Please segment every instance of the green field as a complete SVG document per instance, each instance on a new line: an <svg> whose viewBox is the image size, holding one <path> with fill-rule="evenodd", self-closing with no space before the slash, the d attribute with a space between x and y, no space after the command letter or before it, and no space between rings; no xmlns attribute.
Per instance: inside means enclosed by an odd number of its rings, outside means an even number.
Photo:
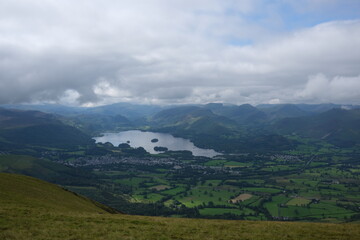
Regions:
<svg viewBox="0 0 360 240"><path fill-rule="evenodd" d="M311 201L307 199L303 198L294 198L292 199L286 203L286 205L291 206L297 206L306 205L310 203Z"/></svg>
<svg viewBox="0 0 360 240"><path fill-rule="evenodd" d="M248 192L253 192L268 193L280 193L281 191L280 189L268 188L262 188L259 187L255 188L244 188L243 190L247 191Z"/></svg>
<svg viewBox="0 0 360 240"><path fill-rule="evenodd" d="M158 239L240 239L256 240L271 239L295 240L299 239L316 240L328 239L349 240L360 239L360 231L359 224L342 224L287 222L245 221L238 221L170 218L135 216L110 213L112 210L102 205L64 190L57 186L36 179L18 175L8 174L0 174L0 239L8 240L13 239L23 240L58 239ZM203 208L206 214L216 214L216 210Z"/></svg>
<svg viewBox="0 0 360 240"><path fill-rule="evenodd" d="M360 195L360 179L357 169L360 168L356 151L352 154L347 153L322 144L314 144L314 148L328 148L332 153L311 154L305 151L291 154L286 152L239 155L223 155L221 159L216 159L189 157L184 158L178 154L167 153L166 160L171 156L178 161L173 165L147 165L146 161L142 164L134 164L130 163L76 167L69 167L56 162L29 156L13 155L0 155L0 171L26 174L60 184L70 190L76 192L130 214L191 217L200 218L210 216L229 218L229 209L242 209L241 214L235 214L238 219L269 220L340 222L358 221L359 217ZM234 203L229 201L242 194L251 194L252 198ZM72 150L70 154L81 154L82 150ZM119 150L112 147L113 153L119 155ZM174 165L183 165L175 170ZM53 149L50 151L61 151ZM158 156L155 160L162 158ZM58 160L58 153L55 160Z"/></svg>
<svg viewBox="0 0 360 240"><path fill-rule="evenodd" d="M205 209L200 209L200 214L205 215L218 215L229 214L240 215L245 214L243 215L255 214L255 212L250 209L240 209L222 208L203 208Z"/></svg>
<svg viewBox="0 0 360 240"><path fill-rule="evenodd" d="M114 178L116 183L127 185L132 188L131 197L137 202L163 204L168 207L175 209L184 207L191 208L200 208L197 217L220 215L224 217L232 210L246 219L260 220L265 219L296 220L342 222L355 219L358 212L356 207L360 202L360 191L358 186L359 180L354 169L355 158L338 156L339 155L312 157L303 153L299 155L289 155L274 157L264 156L249 160L243 157L226 157L229 159L201 160L201 164L206 167L231 166L242 174L231 178L215 174L209 175L206 179L202 179L203 173L199 171L190 174L185 170L177 170L176 174L168 169L158 167L154 169L148 168L144 171L133 170L134 172L130 174L125 170L121 171L104 171L105 175ZM231 203L230 200L242 194L250 194L254 196L244 201ZM352 162L345 168L341 161L348 161ZM238 211L238 205L243 209L253 209L250 211ZM194 164L195 161L188 160L188 164ZM80 189L79 193L86 193Z"/></svg>

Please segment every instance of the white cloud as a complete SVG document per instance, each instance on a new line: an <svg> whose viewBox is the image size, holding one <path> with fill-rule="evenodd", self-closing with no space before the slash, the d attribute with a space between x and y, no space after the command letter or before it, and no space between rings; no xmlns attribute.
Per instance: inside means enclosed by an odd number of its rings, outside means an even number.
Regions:
<svg viewBox="0 0 360 240"><path fill-rule="evenodd" d="M270 99L268 103L271 104L280 104L281 103L280 99L276 98L274 99Z"/></svg>
<svg viewBox="0 0 360 240"><path fill-rule="evenodd" d="M0 0L0 103L42 101L75 102L89 106L95 104L122 101L154 103L183 103L200 102L264 103L268 102L321 101L329 100L311 86L299 95L309 76L321 72L333 80L338 76L358 76L360 63L360 21L332 21L310 27L288 31L278 29L285 21L276 10L279 4L287 1L277 1L269 5L267 1L235 0L181 0L168 1L162 0L134 1L96 0L63 1L49 0ZM358 95L341 96L339 92L334 101L358 102ZM356 87L356 82L339 81L338 89ZM315 8L321 10L325 3L317 1ZM307 11L308 7L301 8L296 4L297 11ZM331 6L339 6L342 2L332 1ZM304 0L304 6L310 6L312 1ZM314 81L313 85L328 84ZM69 94L69 89L79 95Z"/></svg>
<svg viewBox="0 0 360 240"><path fill-rule="evenodd" d="M360 104L360 75L358 76L351 77L337 76L331 79L330 79L323 74L319 74L310 77L304 89L298 93L298 97L305 100L309 101L318 102L328 102L347 103L351 102L353 103Z"/></svg>
<svg viewBox="0 0 360 240"><path fill-rule="evenodd" d="M77 91L72 89L69 89L65 91L61 97L60 95L59 102L60 103L64 105L73 105L75 106L79 104L78 100L80 96L80 95Z"/></svg>

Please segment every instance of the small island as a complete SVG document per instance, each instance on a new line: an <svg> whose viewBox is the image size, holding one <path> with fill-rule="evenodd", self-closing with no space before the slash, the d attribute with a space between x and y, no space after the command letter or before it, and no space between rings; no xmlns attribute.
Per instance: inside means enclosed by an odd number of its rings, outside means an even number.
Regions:
<svg viewBox="0 0 360 240"><path fill-rule="evenodd" d="M157 138L155 138L150 141L153 143L155 143L159 141Z"/></svg>
<svg viewBox="0 0 360 240"><path fill-rule="evenodd" d="M161 147L157 146L153 148L155 149L154 150L158 152L163 152L168 151L168 148L166 147Z"/></svg>
<svg viewBox="0 0 360 240"><path fill-rule="evenodd" d="M121 143L117 146L121 149L127 149L132 147L127 143Z"/></svg>

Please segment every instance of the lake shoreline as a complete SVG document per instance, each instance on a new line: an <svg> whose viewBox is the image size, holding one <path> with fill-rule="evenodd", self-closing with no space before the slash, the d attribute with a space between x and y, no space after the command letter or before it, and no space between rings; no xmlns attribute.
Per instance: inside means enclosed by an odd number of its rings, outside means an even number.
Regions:
<svg viewBox="0 0 360 240"><path fill-rule="evenodd" d="M161 147L166 148L170 151L191 151L194 156L202 156L211 158L221 154L212 149L205 149L197 147L188 139L183 138L174 136L172 134L140 130L126 130L128 131L112 132L106 132L97 137L92 138L97 142L103 142L101 143L109 142L116 146L122 143L129 143L130 146L135 148L142 147L151 154L159 154L160 152L154 150L155 147ZM158 139L158 141L154 142L151 140Z"/></svg>

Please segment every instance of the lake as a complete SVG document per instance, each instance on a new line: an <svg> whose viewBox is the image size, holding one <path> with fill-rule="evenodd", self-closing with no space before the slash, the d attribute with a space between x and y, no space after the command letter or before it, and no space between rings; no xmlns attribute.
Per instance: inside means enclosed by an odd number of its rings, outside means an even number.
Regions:
<svg viewBox="0 0 360 240"><path fill-rule="evenodd" d="M182 138L172 136L171 134L152 132L145 132L137 130L132 130L128 131L124 131L116 133L105 133L100 137L95 137L96 142L103 142L101 143L109 142L116 146L117 146L121 143L125 143L129 140L129 145L136 148L138 147L142 147L148 152L152 154L160 153L153 150L156 146L169 148L168 150L178 151L185 150L191 151L194 156L198 156L213 157L221 154L211 149L204 149L196 147L190 140ZM152 142L153 139L158 139L158 142Z"/></svg>

